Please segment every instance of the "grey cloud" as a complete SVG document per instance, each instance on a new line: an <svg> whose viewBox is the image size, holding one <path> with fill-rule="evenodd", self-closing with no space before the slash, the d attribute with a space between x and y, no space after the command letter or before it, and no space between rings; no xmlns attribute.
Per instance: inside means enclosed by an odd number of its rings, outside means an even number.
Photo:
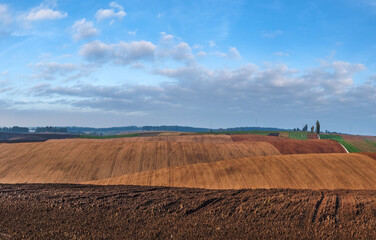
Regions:
<svg viewBox="0 0 376 240"><path fill-rule="evenodd" d="M234 59L238 59L241 58L240 54L236 48L234 47L230 47L228 53L219 52L219 51L213 53L219 57L224 58Z"/></svg>
<svg viewBox="0 0 376 240"><path fill-rule="evenodd" d="M30 77L34 79L54 80L62 76L66 81L78 79L85 76L87 76L97 67L94 65L84 64L78 65L70 63L45 62L39 62L39 63L32 65L36 73Z"/></svg>
<svg viewBox="0 0 376 240"><path fill-rule="evenodd" d="M250 118L258 115L260 118L269 119L269 124L273 124L274 118L277 125L288 124L289 115L302 120L310 118L318 118L323 120L341 118L356 119L363 114L375 114L374 107L376 100L376 85L369 83L361 85L351 84L351 80L356 73L364 69L364 65L341 62L333 62L331 63L323 63L320 67L302 72L289 68L284 65L275 65L260 67L250 64L233 69L211 70L199 65L189 65L175 69L156 69L151 73L171 78L173 82L160 84L156 86L140 85L98 86L89 84L66 87L55 87L51 85L42 85L34 87L31 91L34 96L52 96L58 99L70 99L68 104L75 108L87 109L116 112L136 112L156 116L165 116L165 120L173 117L174 121L187 119L194 122L198 115L207 120L207 115L214 116L230 123L234 121L231 116ZM333 87L344 83L346 87ZM328 128L336 126L328 124ZM349 107L354 110L348 112Z"/></svg>
<svg viewBox="0 0 376 240"><path fill-rule="evenodd" d="M130 64L142 60L153 60L155 55L155 50L156 46L150 42L146 41L120 42L117 44L106 44L102 42L98 41L92 41L82 46L79 53L89 61L106 63L104 62L113 62L117 64Z"/></svg>
<svg viewBox="0 0 376 240"><path fill-rule="evenodd" d="M341 84L357 72L362 67L356 64L338 63L334 63L319 69L314 69L302 76L295 70L291 69L284 65L277 65L263 70L251 63L235 69L219 70L210 70L198 65L184 67L176 69L157 69L152 73L165 76L176 81L172 83L164 83L157 87L133 85L113 86L78 85L74 87L57 87L45 86L34 89L35 94L43 95L52 94L63 96L71 96L85 98L80 101L81 105L86 102L95 99L96 103L102 100L108 103L116 99L116 106L130 106L131 104L144 103L136 106L141 110L147 107L143 105L163 107L168 106L184 106L188 108L200 108L210 103L215 105L222 101L221 108L237 108L241 109L252 108L256 106L271 106L275 105L290 106L305 108L330 104L338 104L346 94L355 94L361 88L353 86L345 92L338 92L336 88L328 88L325 84L329 81L333 84ZM319 73L315 83L311 83L315 73ZM100 106L100 104L94 104L90 107Z"/></svg>
<svg viewBox="0 0 376 240"><path fill-rule="evenodd" d="M71 28L71 31L73 39L76 41L83 39L86 39L94 36L98 34L99 34L100 31L95 28L94 27L92 22L88 21L87 22L85 18L81 20L75 22Z"/></svg>

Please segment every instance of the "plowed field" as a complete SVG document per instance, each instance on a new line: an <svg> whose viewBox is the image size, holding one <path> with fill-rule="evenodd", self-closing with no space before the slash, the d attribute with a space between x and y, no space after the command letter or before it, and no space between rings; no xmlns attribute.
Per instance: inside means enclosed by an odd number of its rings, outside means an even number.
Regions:
<svg viewBox="0 0 376 240"><path fill-rule="evenodd" d="M90 184L106 184L110 185L115 184L160 186L183 187L202 188L213 189L272 188L313 189L369 189L376 190L376 161L367 155L361 154L303 154L301 155L283 155L264 157L255 157L247 159L238 159L223 161L190 165L179 167L162 169L154 171L137 173L114 178L88 182Z"/></svg>
<svg viewBox="0 0 376 240"><path fill-rule="evenodd" d="M171 142L161 141L157 142L151 142L124 141L120 139L102 140L56 140L38 143L0 144L0 183L73 183L120 176L126 174L191 164L254 156L263 156L280 154L278 150L270 144L265 142L217 143Z"/></svg>
<svg viewBox="0 0 376 240"><path fill-rule="evenodd" d="M319 153L344 153L346 152L343 148L338 142L331 140L302 140L290 139L279 137L268 136L256 135L231 135L234 142L267 142L271 144L279 150L283 154L296 154Z"/></svg>
<svg viewBox="0 0 376 240"><path fill-rule="evenodd" d="M158 136L153 136L135 137L113 138L111 140L126 141L159 141L180 142L198 142L207 143L205 142L214 143L218 143L233 142L231 136L227 135L183 135L163 134L158 134ZM93 139L93 141L94 141L99 139ZM84 139L87 140L89 139Z"/></svg>
<svg viewBox="0 0 376 240"><path fill-rule="evenodd" d="M0 185L0 239L376 239L376 192L344 190L327 191L273 189L269 190L214 190L129 186L95 186L73 185Z"/></svg>

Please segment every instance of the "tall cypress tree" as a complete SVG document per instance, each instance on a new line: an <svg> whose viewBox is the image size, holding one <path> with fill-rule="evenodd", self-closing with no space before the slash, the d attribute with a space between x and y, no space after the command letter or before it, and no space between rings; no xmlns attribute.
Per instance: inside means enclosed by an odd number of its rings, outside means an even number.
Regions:
<svg viewBox="0 0 376 240"><path fill-rule="evenodd" d="M319 134L320 134L320 124L318 120L317 119L316 126L316 133Z"/></svg>

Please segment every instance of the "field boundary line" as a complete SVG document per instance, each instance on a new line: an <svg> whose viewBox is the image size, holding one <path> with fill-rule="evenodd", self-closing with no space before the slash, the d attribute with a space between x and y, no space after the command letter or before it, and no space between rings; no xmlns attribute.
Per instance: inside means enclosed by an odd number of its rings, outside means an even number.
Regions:
<svg viewBox="0 0 376 240"><path fill-rule="evenodd" d="M319 140L321 140L320 135L321 134L317 134Z"/></svg>
<svg viewBox="0 0 376 240"><path fill-rule="evenodd" d="M342 144L338 142L345 150L347 154L348 153L350 152L346 149L346 146L345 148L343 144L342 146Z"/></svg>

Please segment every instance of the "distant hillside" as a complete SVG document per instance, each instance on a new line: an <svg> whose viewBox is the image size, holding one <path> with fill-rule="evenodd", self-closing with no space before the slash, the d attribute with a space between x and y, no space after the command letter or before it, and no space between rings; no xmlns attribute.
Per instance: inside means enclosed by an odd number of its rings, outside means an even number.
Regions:
<svg viewBox="0 0 376 240"><path fill-rule="evenodd" d="M103 134L113 134L125 132L153 131L163 131L184 132L211 132L211 131L215 132L238 131L287 131L288 129L275 128L255 127L243 127L227 128L223 129L223 128L216 129L204 128L200 128L185 126L168 126L162 125L164 126L144 126L140 127L136 126L112 127L110 128L101 128L79 127L67 127L67 133L80 133Z"/></svg>

